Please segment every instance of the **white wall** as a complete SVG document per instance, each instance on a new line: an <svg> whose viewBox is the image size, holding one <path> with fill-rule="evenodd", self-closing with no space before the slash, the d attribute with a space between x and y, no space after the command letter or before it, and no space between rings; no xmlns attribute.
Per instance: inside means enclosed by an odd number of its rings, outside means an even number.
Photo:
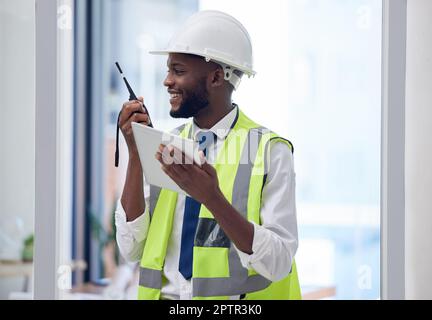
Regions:
<svg viewBox="0 0 432 320"><path fill-rule="evenodd" d="M35 43L34 26L35 22L34 5L34 0L0 0L0 229L15 234L17 240L21 242L22 238L33 232L34 212L35 158L34 154L35 112L35 98L34 67ZM8 290L21 290L22 285L21 280L16 278L4 279L0 278L0 298L7 298ZM20 257L19 249L5 244L6 240L0 237L0 259ZM14 224L14 218L20 218L22 222L22 229Z"/></svg>
<svg viewBox="0 0 432 320"><path fill-rule="evenodd" d="M406 292L406 299L432 299L432 171L431 167L432 161L432 19L432 0L408 0L407 15L407 53L406 104L406 144L405 148L406 162Z"/></svg>

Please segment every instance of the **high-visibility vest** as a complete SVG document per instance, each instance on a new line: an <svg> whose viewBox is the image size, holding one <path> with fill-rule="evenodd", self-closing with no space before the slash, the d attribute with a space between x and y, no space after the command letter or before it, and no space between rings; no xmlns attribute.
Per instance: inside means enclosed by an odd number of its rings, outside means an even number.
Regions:
<svg viewBox="0 0 432 320"><path fill-rule="evenodd" d="M208 209L202 204L194 240L192 278L192 299L227 299L231 296L239 295L246 299L301 299L300 290L295 261L293 260L289 275L280 281L272 282L251 269L244 268L233 245ZM217 173L220 188L226 198L237 211L249 220L261 225L260 214L262 191L268 171L269 155L269 147L272 142L279 141L286 143L293 151L291 143L252 121L237 108L237 117L218 154L214 166ZM150 211L151 221L140 265L140 276L138 292L138 299L159 299L163 282L163 270L169 238L171 234L174 214L178 193L151 185L150 192ZM191 122L181 127L179 132L181 137L191 137Z"/></svg>

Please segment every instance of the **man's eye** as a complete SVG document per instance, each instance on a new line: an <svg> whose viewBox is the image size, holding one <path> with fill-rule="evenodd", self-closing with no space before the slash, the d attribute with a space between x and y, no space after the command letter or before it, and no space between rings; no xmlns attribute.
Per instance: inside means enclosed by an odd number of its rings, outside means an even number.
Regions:
<svg viewBox="0 0 432 320"><path fill-rule="evenodd" d="M167 73L170 73L171 71L175 73L176 74L182 74L186 71L183 70L174 69L170 70L167 70Z"/></svg>

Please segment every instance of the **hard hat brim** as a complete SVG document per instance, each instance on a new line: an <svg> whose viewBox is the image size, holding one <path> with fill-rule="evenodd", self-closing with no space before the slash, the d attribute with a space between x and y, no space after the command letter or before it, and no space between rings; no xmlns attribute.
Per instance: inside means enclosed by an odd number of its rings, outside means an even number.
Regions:
<svg viewBox="0 0 432 320"><path fill-rule="evenodd" d="M149 54L160 55L165 55L170 53L174 53L174 52L167 50L155 50L153 51L149 51Z"/></svg>

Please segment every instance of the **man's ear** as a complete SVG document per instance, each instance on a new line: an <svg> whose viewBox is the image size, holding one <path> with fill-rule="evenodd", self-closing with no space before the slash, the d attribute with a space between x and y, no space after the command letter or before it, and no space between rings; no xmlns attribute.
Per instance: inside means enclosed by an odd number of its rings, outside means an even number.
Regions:
<svg viewBox="0 0 432 320"><path fill-rule="evenodd" d="M224 73L222 69L222 68L219 67L210 73L210 86L213 88L223 86L225 80L224 79Z"/></svg>

